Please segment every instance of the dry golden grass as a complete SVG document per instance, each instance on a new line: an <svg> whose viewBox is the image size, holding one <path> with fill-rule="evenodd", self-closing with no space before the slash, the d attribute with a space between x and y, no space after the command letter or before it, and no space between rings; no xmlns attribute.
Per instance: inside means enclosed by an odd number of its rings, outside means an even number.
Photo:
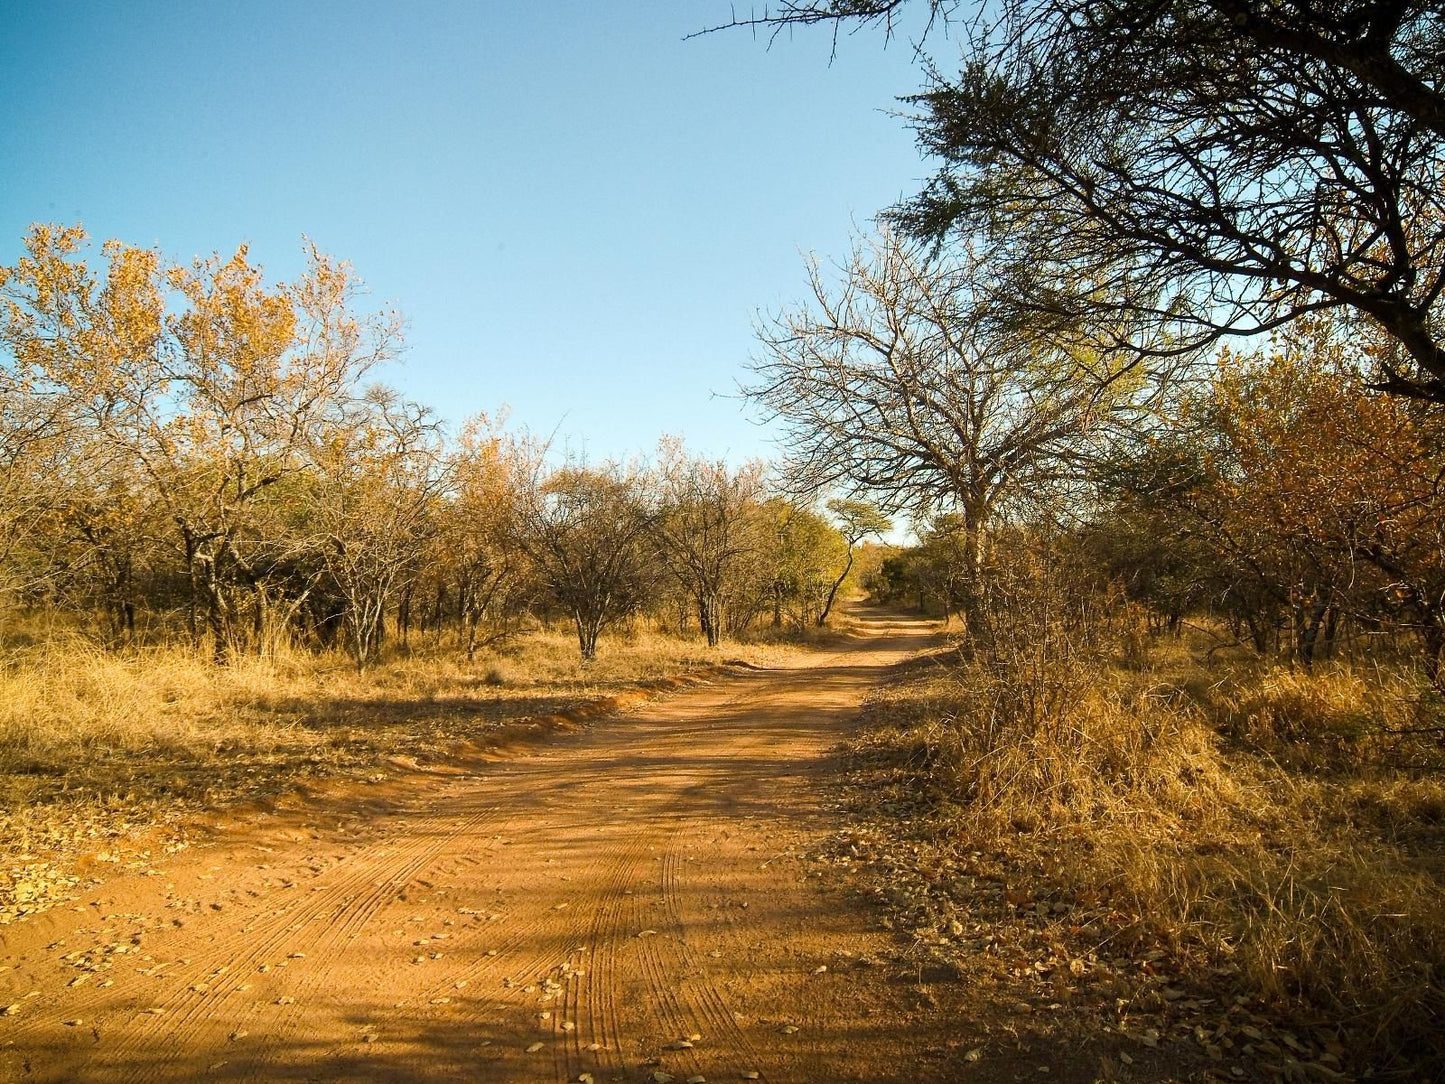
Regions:
<svg viewBox="0 0 1445 1084"><path fill-rule="evenodd" d="M1244 996L1280 1019L1348 1030L1362 1065L1395 1068L1445 1064L1445 761L1438 739L1440 699L1407 673L1333 665L1311 673L1237 660L1208 669L1183 643L1165 643L1141 666L1138 645L1111 660L1081 655L1034 666L1033 656L925 668L874 705L873 724L852 750L857 776L898 807L924 813L936 837L957 840L956 847L1004 855L1009 878L1035 878L1078 903L1075 925L1116 947L1129 939L1160 946L1188 978Z"/></svg>
<svg viewBox="0 0 1445 1084"><path fill-rule="evenodd" d="M308 687L311 675L294 660L244 658L227 667L214 667L193 652L176 648L112 653L76 637L9 654L0 664L0 766L10 771L56 763L63 759L126 750L156 750L224 745L239 738L251 743L267 740L253 729L295 722L284 712L272 710L273 702Z"/></svg>
<svg viewBox="0 0 1445 1084"><path fill-rule="evenodd" d="M537 630L468 660L450 644L420 644L410 651L393 651L385 663L359 678L342 655L317 657L298 652L261 657L239 656L226 666L215 666L197 652L177 646L112 652L74 636L14 652L0 660L0 772L62 766L80 756L131 751L221 750L308 741L297 729L347 721L358 710L418 709L450 704L460 712L533 695L585 697L703 667L737 660L761 665L787 656L788 646L726 645L711 650L701 643L646 631L607 642L597 661L582 666L573 639L565 633Z"/></svg>

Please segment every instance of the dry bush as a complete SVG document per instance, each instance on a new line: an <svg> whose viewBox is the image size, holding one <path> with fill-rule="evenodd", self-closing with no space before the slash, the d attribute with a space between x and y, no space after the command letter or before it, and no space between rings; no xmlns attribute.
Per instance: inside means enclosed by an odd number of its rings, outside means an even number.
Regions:
<svg viewBox="0 0 1445 1084"><path fill-rule="evenodd" d="M913 741L922 743L933 787L965 808L976 829L993 832L1125 820L1132 824L1176 816L1201 820L1217 809L1231 787L1219 764L1212 735L1190 714L1160 706L1145 693L1110 686L1104 672L1096 667L1065 661L1047 669L1011 673L973 665L954 673L934 694L937 713L928 724L914 727Z"/></svg>
<svg viewBox="0 0 1445 1084"><path fill-rule="evenodd" d="M864 624L850 606L835 606L823 627L812 623L785 623L777 628L765 623L756 623L739 638L738 644L750 650L771 649L786 651L790 648L803 647L825 648L843 639L863 634Z"/></svg>
<svg viewBox="0 0 1445 1084"><path fill-rule="evenodd" d="M1379 688L1364 680L1362 676L1344 667L1333 668L1328 674L1276 667L1234 687L1228 706L1230 732L1260 748L1278 748L1286 744L1352 745L1386 722L1381 709L1387 706L1377 694Z"/></svg>
<svg viewBox="0 0 1445 1084"><path fill-rule="evenodd" d="M1404 846L1438 846L1445 831L1445 787L1438 777L1403 778L1385 775L1345 782L1334 790L1334 806L1340 821L1374 833L1386 841Z"/></svg>
<svg viewBox="0 0 1445 1084"><path fill-rule="evenodd" d="M1230 974L1236 987L1290 1018L1357 1027L1368 1063L1406 1065L1445 1064L1445 885L1445 775L1419 768L1428 746L1439 748L1432 724L1437 704L1410 675L1337 666L1313 674L1253 665L1215 674L1177 645L1144 666L1127 616L1105 595L1088 600L1058 578L1069 572L1018 562L1012 580L990 602L988 641L882 695L872 708L873 726L853 748L855 767L874 781L892 779L884 800L927 810L939 834L967 848L1010 854L1016 872L1047 867L1053 889L1134 915L1132 927L1205 975Z"/></svg>
<svg viewBox="0 0 1445 1084"><path fill-rule="evenodd" d="M1120 661L1136 672L1148 670L1136 643L1137 615L1110 592L1092 590L1089 581L1058 554L1022 551L995 578L983 605L988 637L969 646L965 663L949 672L948 705L937 714L949 747L938 763L946 786L979 825L1036 827L1164 817L1202 818L1229 801L1229 781L1220 768L1214 738L1194 712L1179 709L1161 690L1121 672Z"/></svg>

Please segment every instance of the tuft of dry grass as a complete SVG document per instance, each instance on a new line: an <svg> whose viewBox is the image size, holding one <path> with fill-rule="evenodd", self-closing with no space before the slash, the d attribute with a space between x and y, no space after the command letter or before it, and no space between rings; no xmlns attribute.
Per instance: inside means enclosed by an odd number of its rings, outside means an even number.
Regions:
<svg viewBox="0 0 1445 1084"><path fill-rule="evenodd" d="M97 754L223 747L241 739L249 744L272 740L274 727L291 728L297 719L273 705L311 688L310 670L298 658L240 658L232 665L217 668L190 651L177 648L150 648L115 654L74 636L13 652L0 661L0 772L33 771L62 766L70 759Z"/></svg>

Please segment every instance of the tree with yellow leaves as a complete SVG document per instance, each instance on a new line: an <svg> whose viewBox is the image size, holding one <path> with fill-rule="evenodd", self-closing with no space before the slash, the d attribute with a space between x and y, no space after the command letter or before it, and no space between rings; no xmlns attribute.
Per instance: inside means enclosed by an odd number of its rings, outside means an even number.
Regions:
<svg viewBox="0 0 1445 1084"><path fill-rule="evenodd" d="M229 258L209 257L185 266L165 265L156 252L110 241L101 247L102 272L85 260L86 234L78 227L35 226L27 237L25 257L0 271L0 343L5 347L3 451L8 464L0 484L5 538L16 539L36 507L46 508L98 544L115 540L92 487L62 484L99 473L139 478L157 508L152 533L172 546L189 585L188 626L198 642L203 621L219 662L248 634L241 611L250 611L250 630L264 624L270 582L292 555L284 524L291 511L285 483L304 468L321 432L336 424L364 372L399 348L400 319L392 312L357 315L357 285L350 269L307 246L308 268L295 282L270 286L244 246ZM53 479L39 505L25 499L45 473Z"/></svg>
<svg viewBox="0 0 1445 1084"><path fill-rule="evenodd" d="M520 494L525 481L525 456L517 444L503 433L503 419L478 415L464 423L448 462L448 494L439 511L437 567L454 582L457 595L457 612L463 628L467 659L475 658L483 622L491 624L497 636L505 634L505 617L518 608L529 566L524 551L518 543Z"/></svg>
<svg viewBox="0 0 1445 1084"><path fill-rule="evenodd" d="M1223 540L1272 571L1290 609L1297 656L1310 662L1334 617L1342 614L1396 625L1418 636L1426 675L1438 683L1445 642L1445 483L1445 420L1432 408L1372 391L1373 373L1359 344L1343 338L1335 324L1315 319L1292 328L1268 355L1223 354L1213 389L1211 423L1217 435L1216 484L1209 500Z"/></svg>

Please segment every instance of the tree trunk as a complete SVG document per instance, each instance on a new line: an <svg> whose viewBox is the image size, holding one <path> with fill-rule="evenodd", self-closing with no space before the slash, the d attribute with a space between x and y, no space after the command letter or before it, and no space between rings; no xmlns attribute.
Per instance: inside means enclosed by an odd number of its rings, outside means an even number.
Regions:
<svg viewBox="0 0 1445 1084"><path fill-rule="evenodd" d="M353 601L350 606L349 624L351 625L354 660L358 676L364 677L369 666L376 656L381 639L385 608L385 594L368 601Z"/></svg>
<svg viewBox="0 0 1445 1084"><path fill-rule="evenodd" d="M1294 609L1294 619L1296 635L1296 655L1299 662L1307 669L1312 666L1316 656L1320 632L1329 606L1315 594L1308 605L1303 602L1296 602Z"/></svg>
<svg viewBox="0 0 1445 1084"><path fill-rule="evenodd" d="M973 500L963 507L964 526L963 535L963 588L958 599L956 609L963 621L965 636L985 642L989 637L984 605L982 575L984 547L983 540L985 514L982 500Z"/></svg>
<svg viewBox="0 0 1445 1084"><path fill-rule="evenodd" d="M1445 653L1445 625L1442 625L1442 614L1433 613L1426 616L1427 623L1421 633L1424 646L1423 666L1426 677L1436 689L1445 692L1445 667L1442 667L1442 653Z"/></svg>
<svg viewBox="0 0 1445 1084"><path fill-rule="evenodd" d="M848 548L848 558L842 573L833 583L828 593L823 607L816 621L817 628L824 626L831 610L838 590L853 566L854 556L853 546Z"/></svg>
<svg viewBox="0 0 1445 1084"><path fill-rule="evenodd" d="M264 589L257 587L253 592L254 596L252 620L252 631L254 654L259 657L264 656L266 649L268 614L267 598Z"/></svg>
<svg viewBox="0 0 1445 1084"><path fill-rule="evenodd" d="M401 647L405 650L409 648L409 635L411 623L411 609L414 589L409 583L402 593L398 604L397 621Z"/></svg>
<svg viewBox="0 0 1445 1084"><path fill-rule="evenodd" d="M1327 611L1320 647L1321 651L1321 657L1330 658L1335 657L1340 614L1338 606L1330 606Z"/></svg>
<svg viewBox="0 0 1445 1084"><path fill-rule="evenodd" d="M715 596L701 594L697 599L698 613L700 626L709 647L715 647L719 643L721 630L721 607Z"/></svg>
<svg viewBox="0 0 1445 1084"><path fill-rule="evenodd" d="M199 650L201 637L199 628L197 604L199 589L197 570L197 559L195 543L188 531L183 534L184 541L188 583L187 616L187 627L193 650Z"/></svg>
<svg viewBox="0 0 1445 1084"><path fill-rule="evenodd" d="M592 616L575 615L575 621L581 657L584 663L589 662L595 659L600 629L600 622Z"/></svg>
<svg viewBox="0 0 1445 1084"><path fill-rule="evenodd" d="M225 606L220 586L212 581L206 584L207 596L207 625L211 635L213 661L218 665L224 665L228 662L229 652Z"/></svg>

